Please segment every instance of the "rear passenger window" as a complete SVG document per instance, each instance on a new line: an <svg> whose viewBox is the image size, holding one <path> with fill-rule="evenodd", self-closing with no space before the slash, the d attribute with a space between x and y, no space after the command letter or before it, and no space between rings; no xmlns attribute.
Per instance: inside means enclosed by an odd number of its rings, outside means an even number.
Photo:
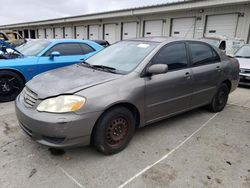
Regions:
<svg viewBox="0 0 250 188"><path fill-rule="evenodd" d="M218 62L220 61L220 57L217 54L212 48L207 45L199 43L191 43L189 44L191 56L193 66L198 66L213 63Z"/></svg>
<svg viewBox="0 0 250 188"><path fill-rule="evenodd" d="M82 55L84 54L82 49L78 43L66 43L62 44L58 44L53 47L45 53L45 56L49 56L52 52L56 51L60 53L62 57L63 56L78 55Z"/></svg>
<svg viewBox="0 0 250 188"><path fill-rule="evenodd" d="M158 54L153 58L153 64L167 64L168 66L169 71L174 70L183 69L181 68L186 68L188 65L186 50L185 44L183 43L178 43L174 44L171 44L166 46L162 48Z"/></svg>
<svg viewBox="0 0 250 188"><path fill-rule="evenodd" d="M78 44L80 45L82 49L84 54L87 54L95 51L93 48L86 44Z"/></svg>

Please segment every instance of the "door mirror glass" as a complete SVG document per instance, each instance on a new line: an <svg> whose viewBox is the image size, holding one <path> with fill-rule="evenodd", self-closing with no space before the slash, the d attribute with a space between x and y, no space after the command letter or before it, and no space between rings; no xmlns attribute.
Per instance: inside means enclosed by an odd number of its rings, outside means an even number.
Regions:
<svg viewBox="0 0 250 188"><path fill-rule="evenodd" d="M57 51L53 51L50 55L50 59L54 59L54 57L56 57L60 56L60 53Z"/></svg>
<svg viewBox="0 0 250 188"><path fill-rule="evenodd" d="M168 65L166 64L155 64L151 66L150 66L147 71L147 74L150 75L164 74L168 72Z"/></svg>

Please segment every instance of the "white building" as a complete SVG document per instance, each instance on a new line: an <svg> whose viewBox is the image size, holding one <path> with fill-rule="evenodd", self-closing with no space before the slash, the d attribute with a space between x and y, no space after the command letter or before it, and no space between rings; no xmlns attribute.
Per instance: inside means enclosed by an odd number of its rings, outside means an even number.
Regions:
<svg viewBox="0 0 250 188"><path fill-rule="evenodd" d="M128 9L114 11L63 18L16 24L0 26L0 29L10 29L19 31L25 38L57 38L102 39L108 40L111 43L124 39L147 36L171 36L195 38L203 37L205 33L224 35L231 37L235 37L243 39L247 42L249 42L250 34L250 0L184 0L166 4Z"/></svg>

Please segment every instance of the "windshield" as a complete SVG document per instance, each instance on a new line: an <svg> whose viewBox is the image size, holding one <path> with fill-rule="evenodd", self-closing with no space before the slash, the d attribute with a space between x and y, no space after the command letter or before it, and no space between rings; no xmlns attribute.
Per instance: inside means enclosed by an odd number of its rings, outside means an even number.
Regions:
<svg viewBox="0 0 250 188"><path fill-rule="evenodd" d="M246 45L242 47L236 52L235 56L238 57L250 58L250 45Z"/></svg>
<svg viewBox="0 0 250 188"><path fill-rule="evenodd" d="M158 44L159 43L153 42L131 41L124 41L117 43L105 49L88 59L85 61L91 65L97 65L109 67L114 69L118 72L122 73L126 73L125 74L130 72L140 64L143 60Z"/></svg>
<svg viewBox="0 0 250 188"><path fill-rule="evenodd" d="M211 45L214 46L218 47L220 42L220 40L212 39L204 38L203 41L206 42Z"/></svg>
<svg viewBox="0 0 250 188"><path fill-rule="evenodd" d="M50 44L50 41L44 40L36 40L32 41L29 41L18 47L16 49L24 55L27 56L35 56L37 55L43 50Z"/></svg>

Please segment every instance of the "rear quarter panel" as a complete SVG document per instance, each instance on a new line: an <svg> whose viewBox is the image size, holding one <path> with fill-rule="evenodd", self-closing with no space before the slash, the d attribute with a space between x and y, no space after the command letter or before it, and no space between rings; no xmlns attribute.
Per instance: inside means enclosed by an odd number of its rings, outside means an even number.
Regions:
<svg viewBox="0 0 250 188"><path fill-rule="evenodd" d="M222 55L222 63L223 69L222 67L223 73L223 81L228 80L230 80L231 84L231 92L232 92L238 87L239 81L239 74L240 70L239 67L239 63L237 59L230 57L224 55L223 57Z"/></svg>

